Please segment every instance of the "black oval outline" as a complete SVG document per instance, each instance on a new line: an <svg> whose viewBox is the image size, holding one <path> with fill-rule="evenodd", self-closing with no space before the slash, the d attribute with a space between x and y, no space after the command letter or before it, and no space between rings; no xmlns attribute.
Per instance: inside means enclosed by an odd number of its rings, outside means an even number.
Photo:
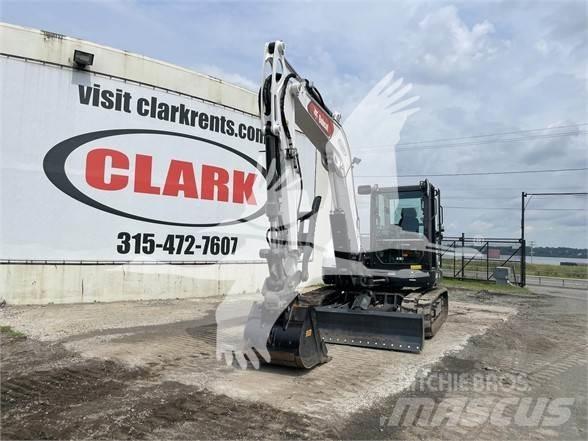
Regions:
<svg viewBox="0 0 588 441"><path fill-rule="evenodd" d="M164 225L187 227L204 227L227 226L251 221L265 213L265 204L258 210L247 217L225 222L198 224L174 222L148 218L121 211L103 204L89 197L80 190L70 181L65 172L65 163L70 154L76 149L89 142L105 137L132 134L149 134L175 136L199 141L211 144L235 154L249 163L261 172L262 176L266 179L266 170L258 163L243 153L228 146L212 140L182 133L148 129L113 129L86 133L72 137L57 144L48 151L43 160L43 169L47 177L54 186L69 196L87 205L105 212L135 220Z"/></svg>

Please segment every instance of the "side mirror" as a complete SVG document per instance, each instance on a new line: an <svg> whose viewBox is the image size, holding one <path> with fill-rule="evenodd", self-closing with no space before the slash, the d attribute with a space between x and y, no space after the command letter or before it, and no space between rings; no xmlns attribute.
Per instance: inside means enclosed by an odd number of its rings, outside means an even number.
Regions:
<svg viewBox="0 0 588 441"><path fill-rule="evenodd" d="M372 190L372 187L369 185L362 185L358 186L358 194L361 195L370 195Z"/></svg>

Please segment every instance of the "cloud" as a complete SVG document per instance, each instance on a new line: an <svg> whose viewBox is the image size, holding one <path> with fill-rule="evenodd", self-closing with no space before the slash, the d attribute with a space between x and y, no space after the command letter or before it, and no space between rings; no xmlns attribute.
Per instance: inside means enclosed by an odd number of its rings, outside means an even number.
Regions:
<svg viewBox="0 0 588 441"><path fill-rule="evenodd" d="M252 91L257 91L259 87L259 84L237 73L233 72L228 72L224 70L218 66L208 64L204 64L196 67L193 69L196 71L239 86Z"/></svg>
<svg viewBox="0 0 588 441"><path fill-rule="evenodd" d="M469 227L470 227L469 233L470 235L484 233L482 234L486 234L489 230L490 231L494 228L494 224L493 223L481 220L476 220L471 223Z"/></svg>
<svg viewBox="0 0 588 441"><path fill-rule="evenodd" d="M445 74L467 71L476 63L492 57L498 49L498 43L492 39L495 32L495 26L488 21L484 20L469 27L462 21L455 6L451 5L443 7L436 11L426 15L418 25L420 33L425 36L420 42L422 50L420 57L422 63L429 68Z"/></svg>

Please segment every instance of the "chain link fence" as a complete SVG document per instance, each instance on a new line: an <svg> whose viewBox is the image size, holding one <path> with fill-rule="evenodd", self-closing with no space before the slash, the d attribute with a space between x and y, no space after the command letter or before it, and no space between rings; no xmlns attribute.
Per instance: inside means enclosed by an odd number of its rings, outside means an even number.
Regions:
<svg viewBox="0 0 588 441"><path fill-rule="evenodd" d="M523 287L526 283L525 270L525 254L524 241L517 238L484 238L476 236L467 237L463 232L461 236L445 236L442 241L441 262L444 276L459 279L484 280L489 281L495 280L495 271L497 267L508 267L510 274L509 280Z"/></svg>

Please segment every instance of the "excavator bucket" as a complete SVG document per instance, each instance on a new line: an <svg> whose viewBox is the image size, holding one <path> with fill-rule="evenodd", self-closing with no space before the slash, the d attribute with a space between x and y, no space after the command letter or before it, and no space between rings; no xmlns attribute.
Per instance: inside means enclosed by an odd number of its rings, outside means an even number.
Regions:
<svg viewBox="0 0 588 441"><path fill-rule="evenodd" d="M281 314L272 327L267 342L267 348L271 358L270 364L309 369L319 364L324 363L330 360L325 343L321 339L316 317L316 313L313 306L293 304L290 309ZM261 304L255 304L252 309L245 332L246 336L254 329L259 328L262 320L263 312Z"/></svg>
<svg viewBox="0 0 588 441"><path fill-rule="evenodd" d="M348 345L398 351L418 353L422 350L425 336L425 328L424 317L420 314L397 312L372 309L364 310L338 306L319 306L316 310L321 337L325 343Z"/></svg>

